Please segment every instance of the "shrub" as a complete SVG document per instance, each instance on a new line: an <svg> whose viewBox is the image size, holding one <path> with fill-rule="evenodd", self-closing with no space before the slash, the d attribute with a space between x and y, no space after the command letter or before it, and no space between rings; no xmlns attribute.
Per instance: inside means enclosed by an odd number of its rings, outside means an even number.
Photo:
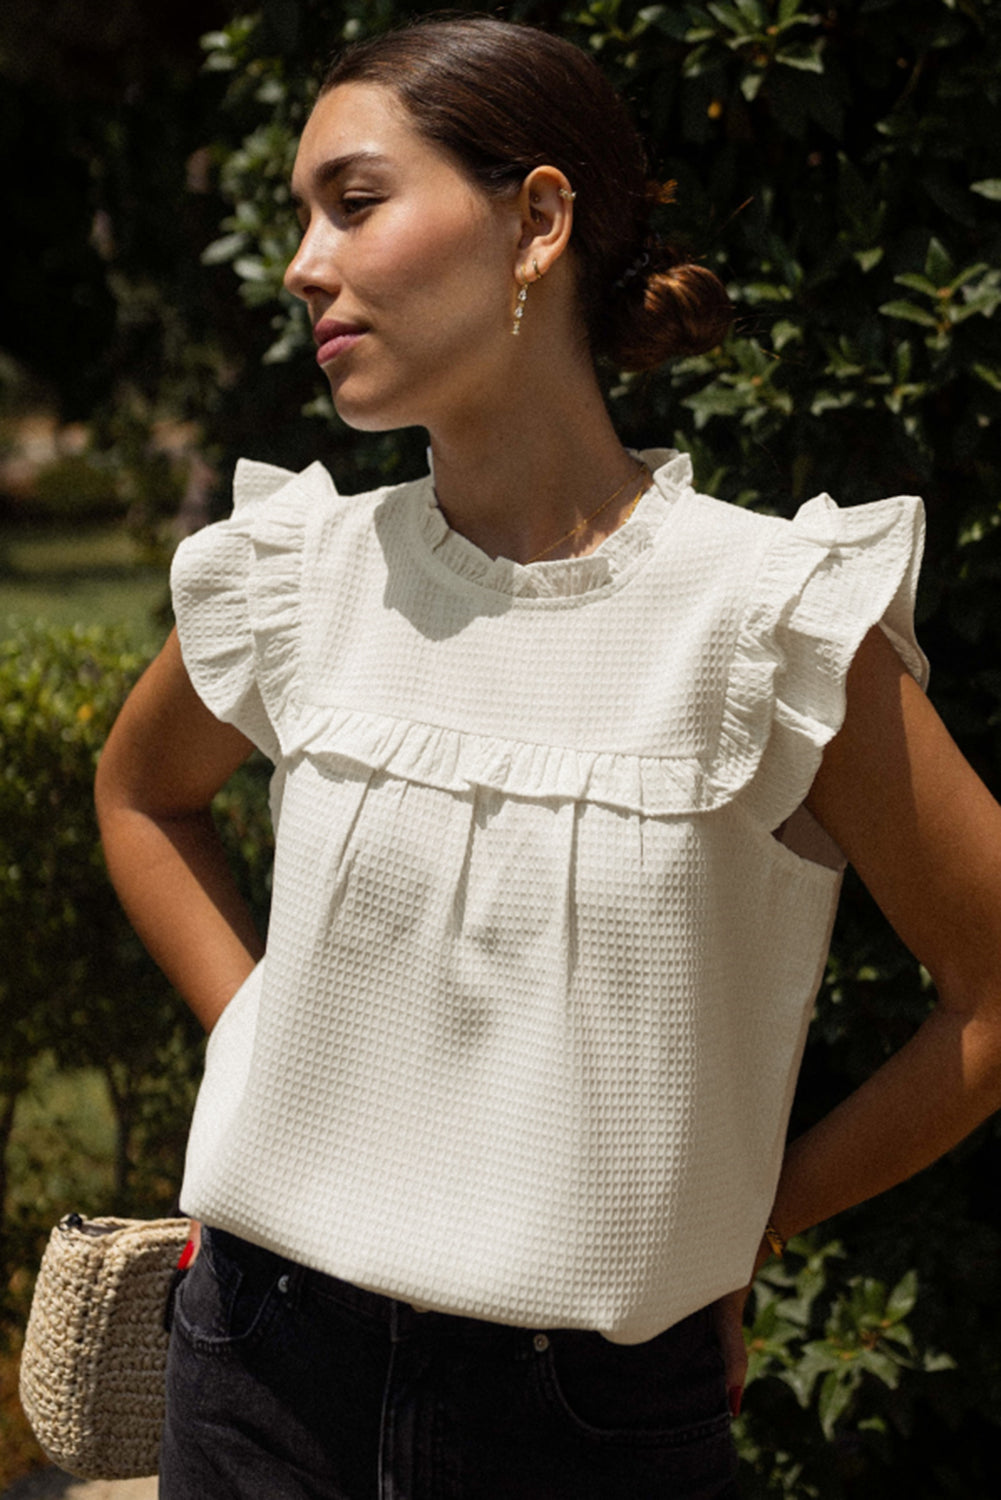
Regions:
<svg viewBox="0 0 1001 1500"><path fill-rule="evenodd" d="M0 940L6 963L0 979L0 1125L0 1160L4 1161L14 1108L35 1059L48 1053L62 1069L95 1068L104 1076L115 1113L117 1137L113 1200L101 1203L73 1200L77 1184L67 1183L67 1200L57 1211L147 1212L167 1207L179 1188L185 1138L201 1063L200 1029L135 938L106 877L93 808L93 779L98 755L124 698L146 663L120 632L110 628L58 630L39 625L0 643ZM260 920L265 922L270 849L263 763L242 769L221 797L219 819L224 841L240 862L241 878ZM23 1211L17 1221L4 1220L6 1268L33 1262L48 1224ZM0 1175L0 1209L9 1203L4 1179Z"/></svg>

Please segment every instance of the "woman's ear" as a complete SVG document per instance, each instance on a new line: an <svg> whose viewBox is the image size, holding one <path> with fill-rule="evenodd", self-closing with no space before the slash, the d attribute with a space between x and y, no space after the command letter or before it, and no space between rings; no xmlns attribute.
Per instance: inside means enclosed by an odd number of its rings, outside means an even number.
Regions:
<svg viewBox="0 0 1001 1500"><path fill-rule="evenodd" d="M539 276L545 275L562 256L569 242L573 223L573 190L565 175L555 167L541 165L526 176L519 191L518 206L521 216L521 234L518 245L521 258L529 266L537 265Z"/></svg>

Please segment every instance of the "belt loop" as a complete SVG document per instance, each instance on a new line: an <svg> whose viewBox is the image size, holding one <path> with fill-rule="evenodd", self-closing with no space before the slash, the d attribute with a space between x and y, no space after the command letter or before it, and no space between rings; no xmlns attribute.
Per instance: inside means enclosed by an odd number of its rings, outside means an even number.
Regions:
<svg viewBox="0 0 1001 1500"><path fill-rule="evenodd" d="M415 1315L413 1309L407 1304L394 1298L389 1298L389 1323L390 1341L394 1344L405 1341L411 1334L413 1330Z"/></svg>

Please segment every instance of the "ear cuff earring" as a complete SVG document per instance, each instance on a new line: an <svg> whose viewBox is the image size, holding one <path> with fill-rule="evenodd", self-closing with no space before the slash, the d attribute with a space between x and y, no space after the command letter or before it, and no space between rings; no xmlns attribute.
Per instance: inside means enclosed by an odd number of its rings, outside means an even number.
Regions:
<svg viewBox="0 0 1001 1500"><path fill-rule="evenodd" d="M523 271L519 273L520 289L517 295L512 330L512 335L518 336L519 334L527 300L527 290L529 283ZM539 267L537 259L533 257L532 265L536 280L541 280L545 273Z"/></svg>

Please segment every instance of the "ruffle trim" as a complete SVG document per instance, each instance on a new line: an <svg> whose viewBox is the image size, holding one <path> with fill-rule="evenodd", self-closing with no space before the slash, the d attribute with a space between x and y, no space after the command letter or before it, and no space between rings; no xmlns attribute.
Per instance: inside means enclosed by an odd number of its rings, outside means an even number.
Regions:
<svg viewBox="0 0 1001 1500"><path fill-rule="evenodd" d="M298 588L307 505L336 493L327 471L317 462L298 475L275 466L240 459L234 476L234 509L231 518L205 528L180 543L171 565L171 591L182 657L196 693L217 718L238 728L273 762L281 755L281 726L292 704L291 692L279 684L295 680L300 611ZM273 537L274 581L280 585L273 600L254 609L260 593L254 586L261 552L267 553L269 536ZM262 645L271 642L271 661L262 656Z"/></svg>
<svg viewBox="0 0 1001 1500"><path fill-rule="evenodd" d="M593 593L617 581L647 555L654 538L666 520L672 506L692 485L692 466L688 455L671 450L653 449L632 455L644 462L653 474L654 484L644 493L629 519L603 541L598 549L581 557L523 564L505 557L492 558L468 539L450 528L437 504L432 475L421 484L419 502L414 511L414 522L421 542L446 571L488 591L520 598L556 598Z"/></svg>
<svg viewBox="0 0 1001 1500"><path fill-rule="evenodd" d="M252 518L251 529L254 563L246 586L249 597L249 617L256 673L262 698L277 732L282 753L288 757L294 733L289 727L298 724L303 713L301 655L303 602L302 579L308 518L311 508L338 498L330 474L317 462L274 494L268 506Z"/></svg>
<svg viewBox="0 0 1001 1500"><path fill-rule="evenodd" d="M713 811L738 797L763 826L776 828L801 804L815 776L824 748L844 720L847 669L868 629L880 622L912 674L924 685L928 666L913 635L913 606L923 538L921 501L904 496L842 511L825 494L805 504L789 524L766 518L774 532L753 587L728 676L723 716L714 752L706 761L546 746L360 711L350 706L315 706L303 700L300 661L303 559L309 507L336 494L327 472L316 464L297 477L250 464L256 489L231 521L208 529L183 545L175 588L182 648L196 688L213 712L235 724L269 753L337 761L459 793L481 788L528 799L575 799L654 816ZM669 483L686 483L687 461L678 455Z"/></svg>
<svg viewBox="0 0 1001 1500"><path fill-rule="evenodd" d="M696 760L645 757L616 753L588 752L491 737L445 727L325 705L305 711L295 731L283 745L286 755L303 753L319 763L352 763L371 773L387 773L395 777L457 793L490 790L534 801L549 799L599 802L611 807L655 815L707 809L717 804L711 781Z"/></svg>
<svg viewBox="0 0 1001 1500"><path fill-rule="evenodd" d="M824 748L845 721L847 674L867 631L880 624L911 674L926 687L929 667L914 635L914 606L924 538L924 510L916 497L897 497L842 511L825 493L806 503L765 559L755 590L755 603L743 621L731 672L717 760L726 770L719 780L765 828L775 829L802 803L818 771Z"/></svg>

